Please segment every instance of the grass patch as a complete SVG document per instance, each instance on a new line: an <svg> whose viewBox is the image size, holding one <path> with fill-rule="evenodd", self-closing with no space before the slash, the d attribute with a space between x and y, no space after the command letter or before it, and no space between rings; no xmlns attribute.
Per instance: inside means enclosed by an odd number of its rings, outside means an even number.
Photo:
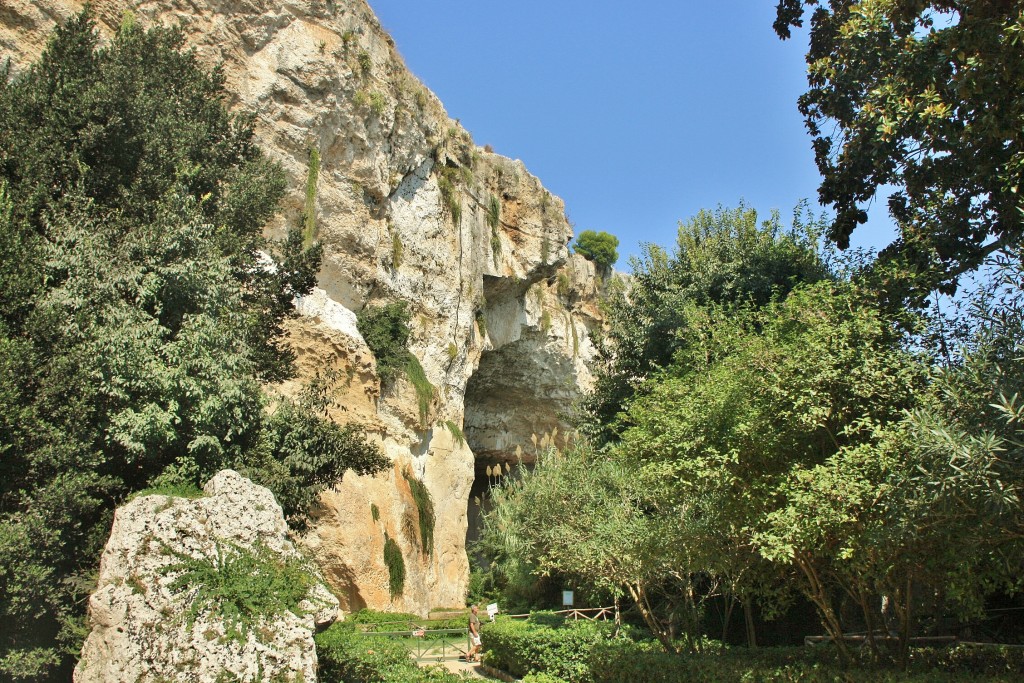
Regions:
<svg viewBox="0 0 1024 683"><path fill-rule="evenodd" d="M568 274L564 271L559 271L557 278L556 290L559 297L564 299L568 297L571 290L571 283Z"/></svg>
<svg viewBox="0 0 1024 683"><path fill-rule="evenodd" d="M549 311L545 310L542 314L540 321L542 332L547 333L551 329L552 321L551 315Z"/></svg>
<svg viewBox="0 0 1024 683"><path fill-rule="evenodd" d="M433 554L434 542L433 538L435 522L435 516L434 507L431 495L423 482L406 470L404 476L410 487L411 493L417 508L420 537L424 554L429 555Z"/></svg>
<svg viewBox="0 0 1024 683"><path fill-rule="evenodd" d="M383 94L376 92L372 92L369 96L369 102L371 110L378 116L383 115L386 104Z"/></svg>
<svg viewBox="0 0 1024 683"><path fill-rule="evenodd" d="M375 503L371 503L370 507L371 511L371 515L374 522L378 522L380 519L380 512L379 508Z"/></svg>
<svg viewBox="0 0 1024 683"><path fill-rule="evenodd" d="M480 331L481 336L486 337L487 333L487 329L485 313L482 309L478 309L475 313L475 320L477 324Z"/></svg>
<svg viewBox="0 0 1024 683"><path fill-rule="evenodd" d="M438 188L441 193L444 206L451 217L454 225L457 227L461 225L462 211L461 194L457 187L459 180L459 175L458 170L448 166L443 166L440 171L438 181Z"/></svg>
<svg viewBox="0 0 1024 683"><path fill-rule="evenodd" d="M465 438L463 433L459 426L453 421L449 420L445 421L444 425L451 434L456 443L460 446L465 445Z"/></svg>
<svg viewBox="0 0 1024 683"><path fill-rule="evenodd" d="M397 231L393 231L391 236L392 238L392 248L391 252L392 258L392 269L398 269L403 262L404 248L401 238Z"/></svg>
<svg viewBox="0 0 1024 683"><path fill-rule="evenodd" d="M231 544L217 544L215 558L195 558L169 548L165 550L178 560L163 570L167 574L177 574L168 587L173 592L192 592L192 597L185 614L187 625L192 628L200 612L209 611L216 621L223 623L228 639L244 642L253 626L263 619L268 619L288 611L300 615L299 604L306 596L316 580L300 557L283 557L262 545L250 549Z"/></svg>

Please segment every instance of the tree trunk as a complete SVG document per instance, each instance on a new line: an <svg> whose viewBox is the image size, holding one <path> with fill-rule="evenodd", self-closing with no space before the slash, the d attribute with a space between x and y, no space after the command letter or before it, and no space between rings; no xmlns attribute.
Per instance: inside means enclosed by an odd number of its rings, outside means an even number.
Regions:
<svg viewBox="0 0 1024 683"><path fill-rule="evenodd" d="M756 632L754 627L753 612L750 598L746 598L742 602L746 632L747 642L748 647L753 648L757 648Z"/></svg>
<svg viewBox="0 0 1024 683"><path fill-rule="evenodd" d="M873 660L877 662L879 659L879 654L875 637L875 619L867 597L862 589L858 588L857 595L858 601L864 615L867 632L867 639Z"/></svg>
<svg viewBox="0 0 1024 683"><path fill-rule="evenodd" d="M903 608L900 612L901 626L899 648L900 652L899 657L899 663L902 670L906 670L909 662L909 641L911 628L912 606L912 583L911 576L908 571L903 599Z"/></svg>
<svg viewBox="0 0 1024 683"><path fill-rule="evenodd" d="M616 591L614 599L614 636L617 637L620 632L622 623L621 621L620 598Z"/></svg>
<svg viewBox="0 0 1024 683"><path fill-rule="evenodd" d="M723 618L722 636L721 641L725 644L728 634L728 630L731 620L731 615L737 600L730 594L727 600L726 609Z"/></svg>
<svg viewBox="0 0 1024 683"><path fill-rule="evenodd" d="M646 625L661 643L667 652L677 652L670 638L651 610L646 598L646 594L641 584L626 584L630 594L637 606Z"/></svg>
<svg viewBox="0 0 1024 683"><path fill-rule="evenodd" d="M797 565L804 574L808 581L806 595L814 603L818 610L824 627L835 643L843 661L848 664L852 662L852 655L844 639L841 625L832 606L831 601L815 569L807 559L799 556L795 559Z"/></svg>

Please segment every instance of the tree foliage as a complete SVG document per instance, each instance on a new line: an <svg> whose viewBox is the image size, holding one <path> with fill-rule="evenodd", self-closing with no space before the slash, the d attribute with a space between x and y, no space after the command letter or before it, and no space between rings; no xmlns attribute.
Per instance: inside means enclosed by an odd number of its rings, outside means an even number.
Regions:
<svg viewBox="0 0 1024 683"><path fill-rule="evenodd" d="M12 80L0 79L0 398L0 617L7 625L0 636L0 673L18 679L63 678L82 637L84 603L115 506L133 492L151 486L198 486L223 466L248 469L257 480L281 481L282 471L300 486L323 486L350 466L370 470L381 457L374 447L296 404L287 425L267 416L262 382L291 376L293 357L283 342L282 323L292 310L293 297L311 290L320 261L319 246L304 249L298 229L282 242L269 242L262 233L284 190L284 173L255 147L251 119L226 112L222 75L201 69L175 29L140 30L129 15L108 46L101 46L87 11L57 30L39 61ZM307 493L291 498L296 514L311 501Z"/></svg>
<svg viewBox="0 0 1024 683"><path fill-rule="evenodd" d="M606 270L612 267L618 259L617 249L619 242L618 238L611 234L603 231L599 232L584 230L577 236L574 248L575 252L580 254L597 265L601 269Z"/></svg>
<svg viewBox="0 0 1024 683"><path fill-rule="evenodd" d="M919 1L779 0L775 28L780 37L788 38L792 27L803 26L805 14L810 12L810 50L807 54L809 88L798 103L814 142L816 161L823 178L819 190L820 201L836 210L829 237L844 248L856 226L867 221L865 209L883 187L896 186L888 207L900 230L899 239L887 251L889 256L901 255L911 269L932 272L924 290L938 284L953 285L959 273L977 267L990 252L1019 241L1022 231L1019 194L1024 169L1024 96L1016 85L1024 79L1022 3L1014 1Z"/></svg>
<svg viewBox="0 0 1024 683"><path fill-rule="evenodd" d="M785 229L778 213L761 222L756 211L741 204L736 209L703 210L686 222L680 222L675 249L670 253L655 245L645 245L642 257L631 260L633 276L630 288L613 294L608 305L609 331L603 351L607 365L599 374L596 390L584 403L580 427L599 443L615 439L617 416L643 380L671 364L676 354L688 344L702 344L698 338L688 336L690 314L701 315L695 308L711 304L762 306L787 293L798 282L813 282L829 276L829 267L816 248L821 220L807 213L803 205L796 208L790 228Z"/></svg>
<svg viewBox="0 0 1024 683"><path fill-rule="evenodd" d="M812 237L779 236L742 211L699 216L682 235L673 257L652 246L638 266L633 289L612 305L614 361L600 369L596 399L617 379L623 388L614 416L589 417L597 435L613 434L597 453L582 448L559 457L497 490L485 522L484 544L500 567L521 567L537 576L558 573L630 598L667 649L679 646L670 635L683 633L699 644L702 608L708 598L759 605L766 617L780 612L799 594L817 609L824 630L836 639L851 630L899 635L904 666L909 637L939 617L976 618L994 593L1019 591L1024 473L1021 463L1021 342L1024 337L1024 279L1015 248L990 263L990 277L954 323L969 335L943 338L919 315L877 298L877 280L817 252ZM869 634L868 647L879 658L883 651Z"/></svg>

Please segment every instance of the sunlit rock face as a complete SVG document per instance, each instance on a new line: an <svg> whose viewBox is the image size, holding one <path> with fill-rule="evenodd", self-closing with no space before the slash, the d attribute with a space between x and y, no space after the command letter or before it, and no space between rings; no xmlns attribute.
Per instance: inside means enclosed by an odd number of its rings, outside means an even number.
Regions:
<svg viewBox="0 0 1024 683"><path fill-rule="evenodd" d="M305 539L345 608L374 607L424 612L433 607L462 605L469 571L466 555L467 505L479 463L530 459L536 451L533 435L569 433L563 416L592 381L588 364L595 354L590 334L602 325L597 303L600 284L591 264L567 252L572 233L561 200L549 193L521 162L483 150L407 68L365 1L94 0L92 4L100 32L108 38L129 9L141 25L178 25L204 65L222 64L233 110L254 114L258 142L287 172L290 189L268 234L278 237L303 219L312 157L320 157L313 202L317 237L326 249L318 290L298 304L301 316L289 324L289 337L298 354L299 377L271 390L292 393L314 375L330 368L338 374L336 420L364 423L395 463L391 471L373 478L350 475L325 496L316 524ZM405 379L381 388L372 354L354 326L355 312L397 300L409 301L412 318L412 347L436 393L422 416L414 387ZM38 55L53 24L82 9L74 0L5 0L0 16L0 58L11 56L15 73ZM436 517L432 552L424 552L408 477L423 481L432 496ZM402 548L408 577L401 594L391 595L383 553L385 534Z"/></svg>

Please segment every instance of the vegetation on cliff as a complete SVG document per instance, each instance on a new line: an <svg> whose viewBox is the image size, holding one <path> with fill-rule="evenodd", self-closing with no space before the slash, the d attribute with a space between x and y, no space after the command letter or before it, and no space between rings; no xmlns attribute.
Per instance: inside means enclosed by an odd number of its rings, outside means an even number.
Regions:
<svg viewBox="0 0 1024 683"><path fill-rule="evenodd" d="M611 234L603 231L599 232L584 230L577 236L574 246L574 251L597 265L599 269L606 271L612 267L618 259L617 249L619 242L618 238Z"/></svg>

